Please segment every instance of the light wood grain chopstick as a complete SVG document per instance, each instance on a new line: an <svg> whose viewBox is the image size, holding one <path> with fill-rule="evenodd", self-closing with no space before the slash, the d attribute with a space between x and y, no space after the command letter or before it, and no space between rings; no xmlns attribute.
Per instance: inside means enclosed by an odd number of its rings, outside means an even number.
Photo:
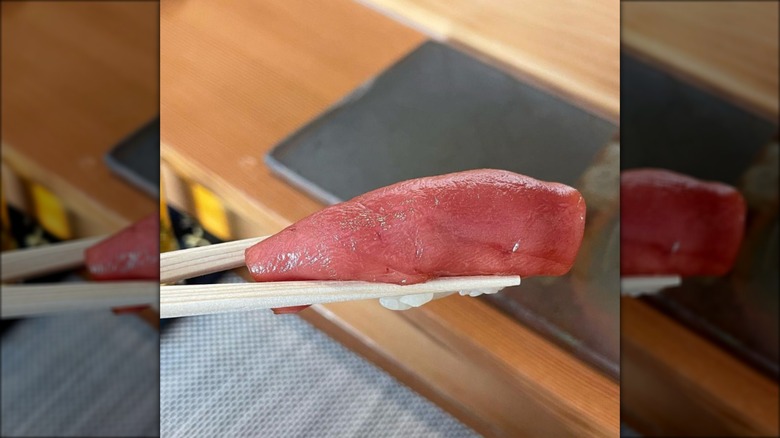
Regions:
<svg viewBox="0 0 780 438"><path fill-rule="evenodd" d="M106 238L108 236L99 236L74 240L37 247L7 251L0 254L0 260L2 264L2 274L1 278L3 282L22 279L58 272L83 266L85 257L85 250Z"/></svg>
<svg viewBox="0 0 780 438"><path fill-rule="evenodd" d="M159 283L144 281L124 281L118 282L83 283L79 282L69 283L43 284L1 285L0 290L2 317L7 318L48 314L69 311L104 309L129 306L148 305L158 309L158 301Z"/></svg>
<svg viewBox="0 0 780 438"><path fill-rule="evenodd" d="M244 253L246 249L268 237L264 236L193 248L162 253L160 257L160 283L173 283L185 279L245 266Z"/></svg>
<svg viewBox="0 0 780 438"><path fill-rule="evenodd" d="M638 296L657 293L666 288L679 286L681 283L681 277L677 276L634 276L630 277L621 277L621 294L629 296Z"/></svg>
<svg viewBox="0 0 780 438"><path fill-rule="evenodd" d="M451 277L441 278L414 285L402 285L356 281L293 281L228 284L160 286L160 318L168 318L211 314L245 310L264 309L357 300L372 299L426 293L435 293L482 289L496 289L519 285L521 279L516 276L474 276L470 277Z"/></svg>

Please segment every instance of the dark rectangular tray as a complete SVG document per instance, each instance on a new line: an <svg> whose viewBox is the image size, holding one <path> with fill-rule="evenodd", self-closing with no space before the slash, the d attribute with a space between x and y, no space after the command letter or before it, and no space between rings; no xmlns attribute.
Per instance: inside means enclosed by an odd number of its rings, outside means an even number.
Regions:
<svg viewBox="0 0 780 438"><path fill-rule="evenodd" d="M158 116L121 141L108 152L105 157L106 165L116 174L138 188L155 198L159 198L160 170L160 121Z"/></svg>

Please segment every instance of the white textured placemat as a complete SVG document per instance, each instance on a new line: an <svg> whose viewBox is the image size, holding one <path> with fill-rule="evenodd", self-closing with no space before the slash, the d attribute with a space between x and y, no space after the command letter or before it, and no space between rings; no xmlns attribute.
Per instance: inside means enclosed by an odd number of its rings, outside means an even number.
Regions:
<svg viewBox="0 0 780 438"><path fill-rule="evenodd" d="M320 332L296 315L274 315L269 311L254 311L179 319L163 331L161 342L161 431L163 437L338 437L475 437L475 433L454 418L389 375Z"/></svg>
<svg viewBox="0 0 780 438"><path fill-rule="evenodd" d="M3 335L0 365L2 384L2 419L0 431L3 437L26 436L55 436L98 437L121 436L134 437L159 435L159 343L158 332L133 315L114 315L108 311L96 311L26 319L19 322Z"/></svg>

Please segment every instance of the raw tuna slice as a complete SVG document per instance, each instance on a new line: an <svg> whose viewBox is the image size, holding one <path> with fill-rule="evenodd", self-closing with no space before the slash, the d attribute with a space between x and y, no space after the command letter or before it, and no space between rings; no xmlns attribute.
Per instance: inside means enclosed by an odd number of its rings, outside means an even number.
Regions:
<svg viewBox="0 0 780 438"><path fill-rule="evenodd" d="M585 220L585 202L578 191L563 184L542 182L532 178L501 170L475 170L406 181L373 191L315 213L248 249L245 258L253 278L259 281L313 280L354 280L408 284L423 282L436 277L478 275L518 275L522 277L563 275L571 269L582 239Z"/></svg>
<svg viewBox="0 0 780 438"><path fill-rule="evenodd" d="M101 281L114 280L154 280L159 279L159 218L158 214L153 214L102 241L86 250L86 265L91 277L95 280Z"/></svg>
<svg viewBox="0 0 780 438"><path fill-rule="evenodd" d="M660 169L639 169L622 172L621 177L621 274L625 276L639 275L720 276L731 270L743 238L746 210L746 205L742 195L733 187L719 182L707 182L674 172Z"/></svg>

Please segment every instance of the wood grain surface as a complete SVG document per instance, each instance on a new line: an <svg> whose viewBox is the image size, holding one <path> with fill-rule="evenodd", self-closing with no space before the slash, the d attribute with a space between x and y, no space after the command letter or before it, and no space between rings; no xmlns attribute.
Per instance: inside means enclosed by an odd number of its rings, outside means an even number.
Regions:
<svg viewBox="0 0 780 438"><path fill-rule="evenodd" d="M439 0L360 0L364 4L369 5L419 29L435 38L447 40L497 60L530 80L564 95L569 99L614 121L619 117L620 0L602 0L583 2L575 0L547 1L519 0L453 0L444 2Z"/></svg>
<svg viewBox="0 0 780 438"><path fill-rule="evenodd" d="M538 417L529 412L522 413L515 407L517 420L527 428L530 436L551 436L531 428L534 420L554 418L558 427L565 429L565 436L614 436L618 433L620 389L616 382L579 361L575 360L566 352L553 346L550 342L508 316L500 313L483 301L462 299L462 297L450 297L403 314L409 320L457 354L469 358L486 373L510 376L516 389L515 403L546 410Z"/></svg>
<svg viewBox="0 0 780 438"><path fill-rule="evenodd" d="M320 204L272 175L262 161L264 155L273 145L424 41L423 36L366 8L341 0L320 5L297 1L242 3L227 8L212 2L205 4L188 0L172 0L161 4L161 156L182 176L199 181L220 195L230 209L243 216L254 217L262 223L266 216L274 223L296 220L321 208Z"/></svg>
<svg viewBox="0 0 780 438"><path fill-rule="evenodd" d="M778 22L779 3L775 1L749 1L729 2L707 1L669 2L662 1L644 2L624 2L622 7L623 39L624 46L633 52L637 52L665 65L671 70L688 77L693 83L712 88L738 102L776 120L778 116Z"/></svg>
<svg viewBox="0 0 780 438"><path fill-rule="evenodd" d="M111 173L104 163L104 153L158 113L158 8L156 3L111 1L105 2L2 2L2 158L19 176L45 186L66 203L77 222L77 235L94 235L115 231L157 209L154 200Z"/></svg>
<svg viewBox="0 0 780 438"><path fill-rule="evenodd" d="M777 436L780 431L778 416L780 411L778 387L776 383L656 310L634 298L624 297L621 304L622 392L623 397L622 410L623 419L650 436Z"/></svg>
<svg viewBox="0 0 780 438"><path fill-rule="evenodd" d="M232 236L236 239L272 233L324 206L271 175L261 161L272 146L367 80L389 66L427 39L424 35L359 4L347 1L311 2L307 1L234 3L229 8L209 2L174 0L161 3L161 106L163 177L170 204L192 213L191 181L203 185L221 198L227 208ZM469 298L452 297L445 300L448 305L433 305L402 314L384 310L374 301L315 306L301 315L351 348L366 356L482 433L491 436L520 436L531 434L614 436L618 434L619 384L601 376L535 333L521 327L512 333L495 329L496 320L516 325L493 308Z"/></svg>
<svg viewBox="0 0 780 438"><path fill-rule="evenodd" d="M485 436L507 437L528 436L618 436L618 389L616 385L576 361L528 329L500 314L484 303L460 297L452 297L434 303L436 308L421 308L401 313L388 311L374 302L351 302L320 306L304 311L302 316L333 337L378 365ZM509 327L509 332L500 334L484 344L485 338L472 336L453 329L478 330L480 326L485 329L482 334ZM467 320L454 323L439 319L468 314ZM595 403L589 398L600 396L614 402ZM564 389L555 385L575 384ZM456 310L449 313L442 305Z"/></svg>

